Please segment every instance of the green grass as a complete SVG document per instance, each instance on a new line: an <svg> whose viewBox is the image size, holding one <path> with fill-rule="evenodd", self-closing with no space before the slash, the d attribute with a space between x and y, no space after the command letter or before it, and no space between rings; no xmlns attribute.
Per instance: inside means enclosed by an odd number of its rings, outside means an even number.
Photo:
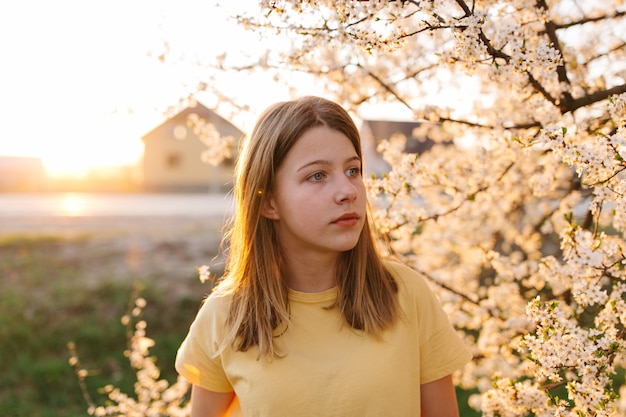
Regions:
<svg viewBox="0 0 626 417"><path fill-rule="evenodd" d="M104 400L98 393L98 389L110 383L131 394L135 378L123 353L126 347L126 329L119 320L125 313L135 285L144 282L145 289L141 295L149 302L143 316L148 323L148 336L155 339L156 345L150 352L155 356L164 378L174 382L176 376L173 366L176 350L197 310L200 297L207 287L200 288L197 299L173 299L146 284L160 277L113 277L106 281L86 284L83 278L90 268L99 267L92 261L108 254L94 252L90 254L80 250L89 238L85 237L68 240L51 236L27 237L13 236L0 240L0 367L0 415L4 417L85 416L87 406L70 363L67 343L74 340L83 367L89 370L92 375L86 379L87 387L97 403L102 404ZM68 249L77 255L67 257Z"/></svg>
<svg viewBox="0 0 626 417"><path fill-rule="evenodd" d="M99 388L111 384L132 395L135 377L123 352L127 347L126 330L119 319L126 313L136 285L144 286L141 296L149 302L142 315L148 324L147 335L157 343L151 350L161 371L161 376L172 383L177 377L173 366L176 352L199 306L199 300L209 289L193 276L180 285L189 285L196 296L175 298L152 283L169 278L152 272L146 276L110 276L110 280L87 280L91 268L106 268L112 262L123 262L126 254L104 246L89 245L90 237L64 238L52 236L0 236L0 370L0 417L64 417L86 416L87 405L70 363L67 342L74 341L82 366L91 372L85 383L96 404L103 405L106 399L97 392ZM480 415L466 407L468 392L458 391L462 417L471 417Z"/></svg>

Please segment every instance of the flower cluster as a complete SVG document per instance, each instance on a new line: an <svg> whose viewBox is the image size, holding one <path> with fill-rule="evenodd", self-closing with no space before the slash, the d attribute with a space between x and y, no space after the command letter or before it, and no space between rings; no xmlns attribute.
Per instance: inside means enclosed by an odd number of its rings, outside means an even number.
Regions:
<svg viewBox="0 0 626 417"><path fill-rule="evenodd" d="M203 283L212 278L211 272L210 271L210 267L207 265L203 265L199 267L197 267L198 277L199 275L199 280Z"/></svg>
<svg viewBox="0 0 626 417"><path fill-rule="evenodd" d="M108 405L97 405L92 398L83 380L90 374L80 364L74 343L68 344L70 355L69 364L75 368L77 377L88 405L88 415L101 417L108 416L149 417L187 417L190 413L190 403L188 402L189 384L184 378L179 377L175 383L171 384L165 379L160 379L160 371L153 357L149 356L149 349L154 346L154 340L146 336L146 321L139 319L146 304L146 300L140 297L136 297L130 312L122 317L122 323L130 329L134 324L134 330L129 338L129 347L124 353L129 360L131 368L135 371L137 380L134 389L134 395L130 395L111 385L104 386L101 391L108 397Z"/></svg>
<svg viewBox="0 0 626 417"><path fill-rule="evenodd" d="M623 350L623 343L609 334L604 333L602 328L584 328L580 326L574 312L567 306L555 301L544 303L538 297L528 304L527 314L537 325L534 333L524 337L523 345L528 351L528 357L534 364L533 373L539 383L559 384L565 380L569 398L575 406L573 411L597 410L598 415L611 415L611 409L606 407L613 399L610 376L615 371L611 357L619 350ZM561 355L553 355L554 351L560 351Z"/></svg>
<svg viewBox="0 0 626 417"><path fill-rule="evenodd" d="M213 123L211 123L201 118L197 114L193 113L188 116L187 123L193 130L195 134L203 143L206 147L201 156L202 161L210 164L216 166L226 159L232 158L232 149L234 145L234 137L229 135L225 136L221 135Z"/></svg>

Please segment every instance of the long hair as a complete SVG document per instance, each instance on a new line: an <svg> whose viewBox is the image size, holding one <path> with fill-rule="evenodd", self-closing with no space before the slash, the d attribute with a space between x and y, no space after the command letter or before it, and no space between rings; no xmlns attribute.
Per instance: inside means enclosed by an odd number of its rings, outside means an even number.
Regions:
<svg viewBox="0 0 626 417"><path fill-rule="evenodd" d="M279 357L273 339L289 326L288 288L283 274L284 266L273 221L263 216L262 211L272 193L277 169L291 148L306 131L317 126L325 126L343 133L352 143L358 155L362 160L362 152L358 130L348 113L335 102L316 97L304 97L297 100L274 104L262 113L249 137L245 140L237 162L234 192L236 208L223 242L227 248L224 276L214 291L233 295L222 350L229 346L242 352L257 345L260 356ZM336 271L338 294L335 306L350 327L377 336L397 318L397 283L384 266L376 246L368 214L358 242L354 248L341 254Z"/></svg>

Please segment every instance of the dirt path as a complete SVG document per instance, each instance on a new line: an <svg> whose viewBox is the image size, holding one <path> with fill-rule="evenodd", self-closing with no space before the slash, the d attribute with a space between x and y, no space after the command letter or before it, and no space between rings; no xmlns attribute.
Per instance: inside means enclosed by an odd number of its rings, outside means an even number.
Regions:
<svg viewBox="0 0 626 417"><path fill-rule="evenodd" d="M196 267L216 262L224 219L220 218L184 217L152 217L142 216L134 217L108 216L102 217L0 217L0 238L7 238L12 236L36 238L46 236L61 237L63 243L60 253L64 261L75 264L82 284L88 286L108 280L143 280L146 284L160 287L170 296L194 295L199 291ZM221 273L219 262L212 269L217 274ZM208 290L206 284L200 291Z"/></svg>

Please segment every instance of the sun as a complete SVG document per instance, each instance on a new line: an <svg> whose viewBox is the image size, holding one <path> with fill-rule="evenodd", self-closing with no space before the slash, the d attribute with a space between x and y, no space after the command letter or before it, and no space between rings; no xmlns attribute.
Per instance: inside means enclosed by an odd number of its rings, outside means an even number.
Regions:
<svg viewBox="0 0 626 417"><path fill-rule="evenodd" d="M65 215L72 216L78 216L85 213L87 206L86 202L85 197L78 194L73 193L65 194L62 200L60 209Z"/></svg>
<svg viewBox="0 0 626 417"><path fill-rule="evenodd" d="M60 152L62 153L46 153L41 157L44 168L48 177L53 178L84 178L88 176L99 169L128 166L137 164L139 160L121 160L118 155L99 155L95 157L77 154L73 155Z"/></svg>
<svg viewBox="0 0 626 417"><path fill-rule="evenodd" d="M49 177L84 177L95 169L139 165L143 152L143 144L140 138L163 120L163 115L156 110L149 114L96 114L92 115L76 112L72 118L74 122L63 129L51 130L51 135L46 140L39 143L38 153Z"/></svg>

